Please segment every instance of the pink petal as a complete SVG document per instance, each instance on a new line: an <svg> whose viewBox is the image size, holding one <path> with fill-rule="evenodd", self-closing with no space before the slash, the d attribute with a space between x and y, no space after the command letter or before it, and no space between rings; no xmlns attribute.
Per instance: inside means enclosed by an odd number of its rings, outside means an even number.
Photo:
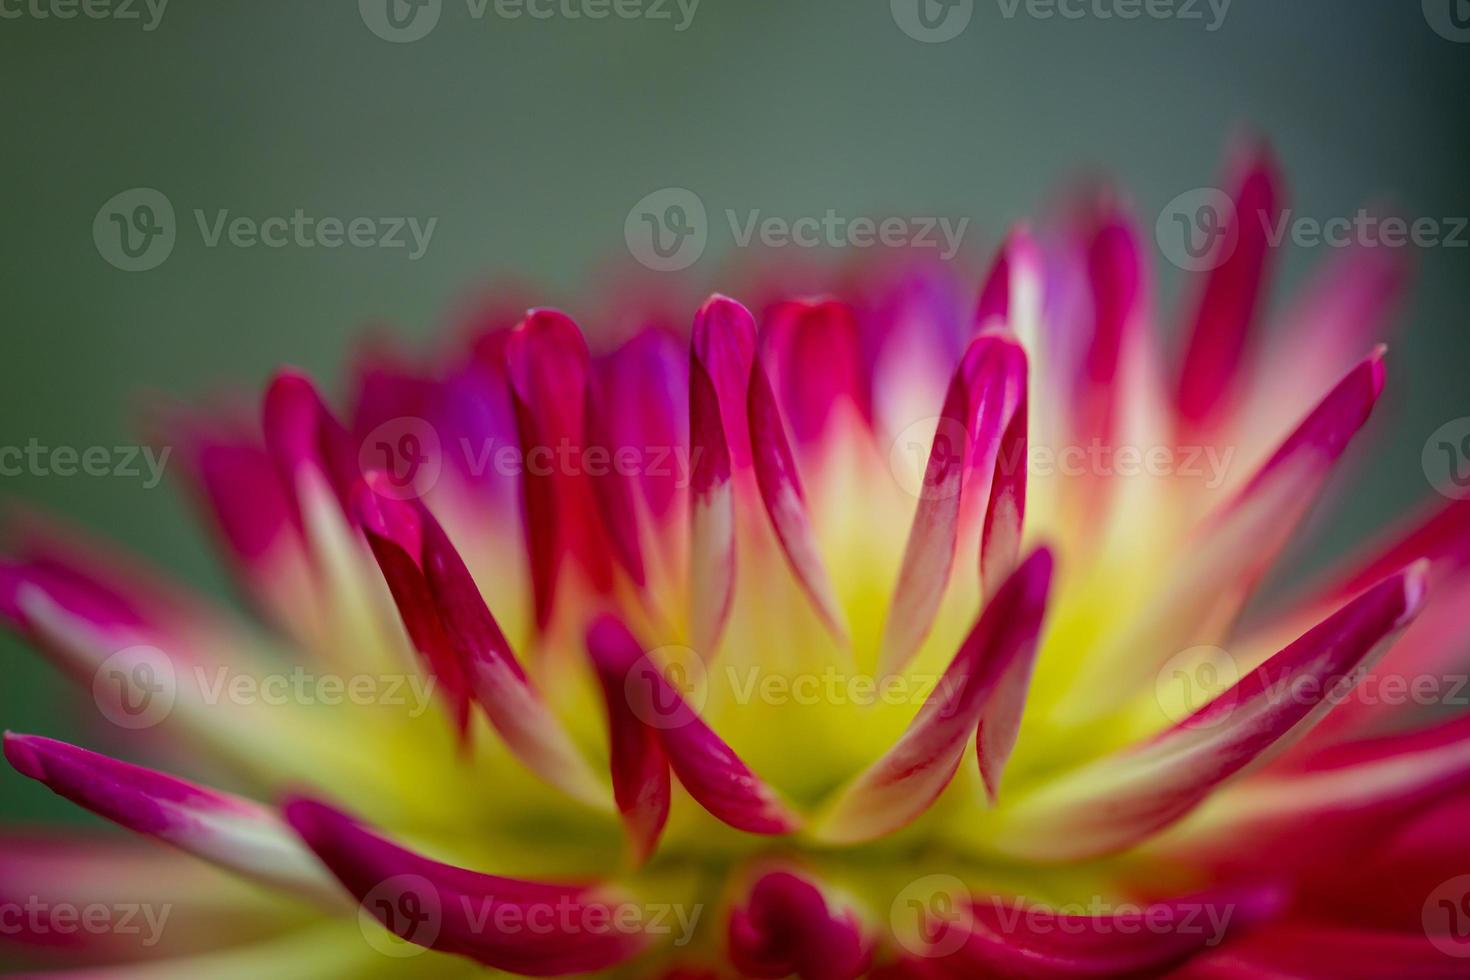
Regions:
<svg viewBox="0 0 1470 980"><path fill-rule="evenodd" d="M1117 903L1098 916L1084 911L1057 910L1018 899L995 897L974 903L968 914L947 928L967 931L964 945L943 963L967 976L1027 977L1037 980L1152 976L1274 915L1282 905L1282 896L1272 888L1218 892L1152 903ZM941 931L939 942L949 946L952 938Z"/></svg>
<svg viewBox="0 0 1470 980"><path fill-rule="evenodd" d="M733 604L736 573L736 526L732 463L727 425L737 424L748 454L748 437L743 412L728 411L724 398L744 397L746 383L740 379L740 365L730 363L744 358L746 377L754 343L755 323L743 306L718 295L707 302L696 318L690 356L690 427L693 465L690 511L690 570L691 630L695 646L707 660L716 652ZM726 379L723 397L715 378Z"/></svg>
<svg viewBox="0 0 1470 980"><path fill-rule="evenodd" d="M743 976L759 978L779 978L795 976L803 980L849 980L863 975L869 965L870 951L857 916L850 910L835 912L817 886L792 872L779 871L765 874L754 884L744 905L732 909L728 930L730 961Z"/></svg>
<svg viewBox="0 0 1470 980"><path fill-rule="evenodd" d="M627 688L630 681L625 657L635 648L630 646L620 657L619 648L631 641L615 622L600 622L592 627L587 640L602 689L608 714L611 770L615 799L633 845L636 860L642 863L653 853L668 818L670 803L669 764L655 730L643 722L633 711Z"/></svg>
<svg viewBox="0 0 1470 980"><path fill-rule="evenodd" d="M808 515L800 477L771 384L758 358L751 369L748 399L748 421L756 480L770 520L792 569L825 625L840 644L847 644L847 629L829 577L818 550Z"/></svg>
<svg viewBox="0 0 1470 980"><path fill-rule="evenodd" d="M998 852L1028 860L1055 862L1086 859L1123 850L1181 818L1211 793L1219 784L1273 748L1288 744L1315 724L1382 655L1396 634L1416 615L1424 600L1425 568L1421 565L1394 576L1365 593L1256 669L1203 709L1149 742L1056 777L997 813L997 825L987 836Z"/></svg>
<svg viewBox="0 0 1470 980"><path fill-rule="evenodd" d="M880 669L887 674L901 669L916 652L928 634L947 587L959 537L969 458L984 479L991 479L998 460L1011 463L1000 456L1001 443L1024 396L1026 366L1024 350L1006 334L988 333L976 339L966 352L951 381L926 468L923 486L883 636ZM1000 494L1017 503L1015 480L1025 478L1008 465ZM1016 449L1016 433L1012 433L1011 450ZM961 437L966 445L953 445Z"/></svg>
<svg viewBox="0 0 1470 980"><path fill-rule="evenodd" d="M346 430L331 413L310 379L297 371L283 370L274 377L266 393L263 409L263 425L266 449L270 453L293 504L297 522L301 520L300 482L304 472L311 471L323 478L345 506L347 494L358 473L357 453Z"/></svg>
<svg viewBox="0 0 1470 980"><path fill-rule="evenodd" d="M1136 229L1131 219L1112 203L1099 203L1097 213L1089 215L1084 241L1087 280L1093 305L1090 338L1080 366L1079 393L1074 412L1074 432L1079 443L1087 444L1095 438L1105 445L1113 445L1122 421L1121 399L1129 392L1117 383L1121 370L1126 366L1130 345L1140 332L1142 313L1146 300L1145 269Z"/></svg>
<svg viewBox="0 0 1470 980"><path fill-rule="evenodd" d="M492 723L516 757L547 782L592 806L606 806L606 793L559 722L528 680L471 576L440 525L421 502L394 500L391 494L378 494L365 482L354 493L354 506L412 639L436 670L443 670L457 706L462 695L453 685L467 682Z"/></svg>
<svg viewBox="0 0 1470 980"><path fill-rule="evenodd" d="M1267 926L1193 960L1171 976L1171 980L1254 980L1258 978L1302 978L1306 980L1404 980L1411 977L1421 980L1464 978L1465 962L1435 948L1422 933L1377 932L1318 923L1288 922Z"/></svg>
<svg viewBox="0 0 1470 980"><path fill-rule="evenodd" d="M584 468L564 466L557 457L561 452L585 452L585 400L589 369L587 347L578 326L560 312L533 309L508 338L505 353L508 376L511 383L521 446L525 455L522 501L535 598L537 625L544 628L550 623L564 563L568 557L575 558L597 588L606 589L610 584L611 567L595 501Z"/></svg>
<svg viewBox="0 0 1470 980"><path fill-rule="evenodd" d="M762 342L764 354L762 360L797 445L805 446L821 442L833 412L844 405L866 418L869 413L867 386L857 323L852 309L845 303L831 299L783 301L768 312Z"/></svg>
<svg viewBox="0 0 1470 980"><path fill-rule="evenodd" d="M1025 698L1005 681L1016 676L1029 676L1045 611L1053 564L1050 552L1041 548L1026 560L997 592L953 659L939 685L896 745L841 792L816 833L824 840L850 844L890 834L918 817L940 796L959 767L968 738L990 711L1000 709L1004 734L996 735L998 743L1015 743L1013 726L1020 719L1015 705L997 705L996 693ZM999 744L988 753L987 785L997 784L1006 754Z"/></svg>
<svg viewBox="0 0 1470 980"><path fill-rule="evenodd" d="M440 951L464 956L490 967L526 975L549 976L609 969L635 957L646 944L643 935L621 930L618 912L626 900L587 886L542 884L484 874L429 860L365 830L347 815L315 801L299 800L286 805L286 818L294 829L369 914L400 939Z"/></svg>
<svg viewBox="0 0 1470 980"><path fill-rule="evenodd" d="M690 795L715 817L733 827L753 834L778 835L794 832L800 823L779 798L700 718L647 655L635 637L615 618L603 615L588 631L588 650L606 686L623 691L633 714L656 733L670 766Z"/></svg>
<svg viewBox="0 0 1470 980"><path fill-rule="evenodd" d="M1260 310L1267 296L1267 282L1270 260L1270 236L1281 218L1283 193L1274 160L1265 146L1254 146L1237 165L1238 172L1232 194L1235 210L1226 233L1236 241L1233 253L1217 267L1208 272L1198 298L1179 375L1177 405L1182 420L1196 427L1211 420L1225 407L1238 386L1245 354Z"/></svg>
<svg viewBox="0 0 1470 980"><path fill-rule="evenodd" d="M68 744L43 737L5 733L4 756L17 771L48 786L59 795L130 830L158 838L206 860L269 885L318 899L331 895L331 888L310 856L293 837L273 810L250 801L209 789L152 770L124 763Z"/></svg>

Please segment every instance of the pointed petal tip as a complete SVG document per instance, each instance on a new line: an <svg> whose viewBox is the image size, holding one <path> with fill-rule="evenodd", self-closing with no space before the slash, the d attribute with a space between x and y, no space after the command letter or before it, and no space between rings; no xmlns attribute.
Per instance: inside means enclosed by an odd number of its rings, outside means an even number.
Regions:
<svg viewBox="0 0 1470 980"><path fill-rule="evenodd" d="M3 750L5 758L19 774L40 782L45 782L45 768L37 748L38 736L18 734L6 729L3 738Z"/></svg>

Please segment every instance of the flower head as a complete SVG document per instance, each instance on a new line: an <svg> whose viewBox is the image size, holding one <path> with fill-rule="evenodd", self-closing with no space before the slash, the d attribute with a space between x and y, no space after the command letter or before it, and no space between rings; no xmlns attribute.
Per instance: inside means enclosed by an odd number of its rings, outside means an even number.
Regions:
<svg viewBox="0 0 1470 980"><path fill-rule="evenodd" d="M6 734L4 754L17 771L172 851L113 838L82 845L11 838L0 851L0 902L38 906L144 896L182 922L145 944L120 929L78 951L44 911L0 940L62 946L56 956L163 960L183 973L460 975L473 963L520 975L891 977L1189 975L1458 975L1470 855L1456 828L1470 801L1470 731L1464 718L1386 697L1390 681L1444 677L1465 653L1456 613L1469 588L1470 512L1457 502L1311 588L1262 585L1367 425L1385 382L1383 331L1404 271L1380 250L1345 252L1269 332L1270 227L1283 193L1268 154L1251 148L1231 170L1231 222L1184 301L1179 356L1159 353L1147 257L1129 211L1110 194L1092 194L1039 232L1015 231L974 294L947 272L894 260L801 297L709 298L685 333L654 323L594 352L569 315L480 313L464 345L425 364L378 350L363 361L340 414L304 374L283 370L269 385L259 419L177 412L167 430L255 616L249 625L170 582L49 527L25 526L18 556L0 566L0 615L84 684L119 755L147 755L229 788L229 793L36 735Z"/></svg>

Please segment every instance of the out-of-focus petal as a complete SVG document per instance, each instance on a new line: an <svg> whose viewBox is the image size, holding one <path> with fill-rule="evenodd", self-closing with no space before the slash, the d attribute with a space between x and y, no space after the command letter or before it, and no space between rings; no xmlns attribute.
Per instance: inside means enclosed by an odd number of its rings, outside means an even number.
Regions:
<svg viewBox="0 0 1470 980"><path fill-rule="evenodd" d="M54 792L103 817L136 832L152 836L230 870L297 895L326 900L334 893L319 867L271 809L239 797L211 790L149 769L125 763L61 742L36 736L5 733L4 756L17 771L48 786Z"/></svg>
<svg viewBox="0 0 1470 980"><path fill-rule="evenodd" d="M489 875L433 861L391 843L358 825L352 818L319 802L297 799L284 809L288 822L368 914L401 940L467 957L491 967L527 975L548 976L608 969L635 957L647 943L642 933L625 931L616 912L628 901L608 890L590 886L544 884Z"/></svg>
<svg viewBox="0 0 1470 980"><path fill-rule="evenodd" d="M1186 426L1206 428L1238 393L1244 361L1259 312L1267 296L1272 234L1280 222L1284 197L1277 168L1266 146L1252 146L1234 165L1237 172L1232 177L1233 213L1220 217L1226 223L1216 238L1218 247L1234 246L1224 260L1206 274L1192 313L1178 379L1176 406Z"/></svg>
<svg viewBox="0 0 1470 980"><path fill-rule="evenodd" d="M851 980L864 974L871 957L858 917L850 910L834 910L817 885L790 871L769 872L756 881L744 903L733 908L727 930L731 963L745 976L759 978L797 977L801 980Z"/></svg>
<svg viewBox="0 0 1470 980"><path fill-rule="evenodd" d="M1283 896L1275 888L1223 891L1151 903L1118 903L1100 914L1056 909L1015 898L994 897L974 903L966 914L939 926L936 948L947 948L952 942L951 929L965 932L964 945L941 961L948 975L1013 977L1040 980L1155 976L1202 950L1215 947L1232 934L1247 930L1280 910Z"/></svg>

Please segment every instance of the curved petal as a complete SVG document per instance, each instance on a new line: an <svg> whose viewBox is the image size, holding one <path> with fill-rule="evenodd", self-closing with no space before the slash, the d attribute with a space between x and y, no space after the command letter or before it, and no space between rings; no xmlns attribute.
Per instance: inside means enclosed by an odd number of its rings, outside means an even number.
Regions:
<svg viewBox="0 0 1470 980"><path fill-rule="evenodd" d="M334 891L318 866L271 809L239 797L211 790L149 769L125 763L64 743L43 737L5 733L4 756L17 771L48 786L54 792L103 817L136 832L152 836L227 869L297 895L324 901L334 897Z"/></svg>
<svg viewBox="0 0 1470 980"><path fill-rule="evenodd" d="M608 806L606 791L521 668L488 606L446 533L421 502L397 500L391 494L374 492L372 478L360 484L354 494L355 510L392 591L411 639L451 688L451 695L464 711L466 684L512 752L534 773L575 798L599 808Z"/></svg>
<svg viewBox="0 0 1470 980"><path fill-rule="evenodd" d="M1153 976L1199 952L1219 945L1227 936L1272 917L1282 906L1284 896L1275 888L1223 891L1151 903L1111 903L1100 912L1081 906L1059 909L1001 897L975 903L952 923L941 924L936 945L939 950L952 944L951 928L964 931L965 941L945 964L962 968L966 976L1026 977L1035 980Z"/></svg>
<svg viewBox="0 0 1470 980"><path fill-rule="evenodd" d="M894 747L842 791L814 832L823 841L849 843L868 840L893 832L919 816L942 794L958 768L971 733L995 703L995 695L1019 664L1026 673L1035 654L1050 585L1053 564L1050 552L1042 548L1033 554L998 591L955 656L938 687ZM1005 759L992 752L986 783L993 785ZM1006 721L1020 717L1014 706L1007 706Z"/></svg>
<svg viewBox="0 0 1470 980"><path fill-rule="evenodd" d="M699 716L651 660L628 628L611 616L602 616L588 630L588 650L606 683L622 690L634 715L655 732L674 773L691 796L715 817L733 827L753 834L780 835L796 831L800 821L776 795Z"/></svg>
<svg viewBox="0 0 1470 980"><path fill-rule="evenodd" d="M1293 643L1199 711L1151 741L1057 777L999 811L986 836L990 846L1007 855L1044 862L1080 860L1123 850L1178 819L1204 799L1217 785L1274 748L1304 733L1357 682L1422 606L1426 571L1422 563L1374 587Z"/></svg>
<svg viewBox="0 0 1470 980"><path fill-rule="evenodd" d="M928 634L947 588L961 531L961 513L972 460L982 479L992 480L1002 441L1024 397L1026 354L1012 338L1002 333L987 333L973 341L952 378L928 460L918 504L883 634L879 668L884 674L898 671L908 662ZM1003 481L1014 485L1016 460L1009 460L1010 473Z"/></svg>
<svg viewBox="0 0 1470 980"><path fill-rule="evenodd" d="M628 919L617 914L627 900L607 890L583 885L542 884L485 874L429 860L369 832L342 812L312 800L289 802L284 810L288 822L348 891L361 903L362 910L403 941L466 957L495 968L533 976L549 976L609 969L636 956L646 944L646 936L623 928Z"/></svg>

